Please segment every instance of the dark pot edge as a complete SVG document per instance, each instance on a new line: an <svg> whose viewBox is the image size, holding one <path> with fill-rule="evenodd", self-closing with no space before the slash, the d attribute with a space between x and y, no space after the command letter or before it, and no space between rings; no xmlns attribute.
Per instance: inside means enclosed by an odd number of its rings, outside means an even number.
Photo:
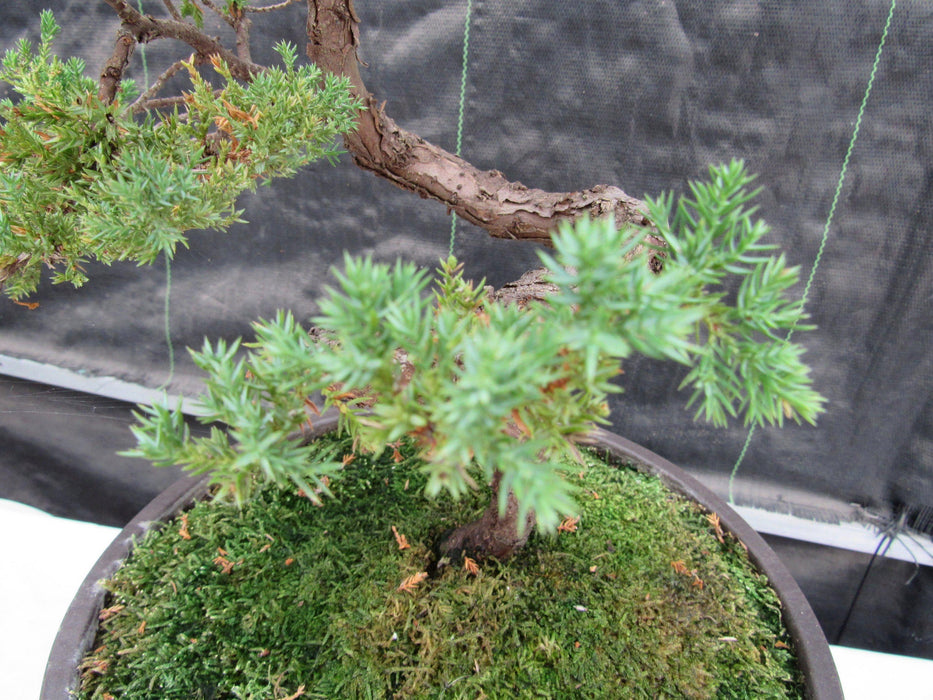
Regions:
<svg viewBox="0 0 933 700"><path fill-rule="evenodd" d="M85 578L65 613L50 651L39 698L59 697L63 700L72 698L78 677L77 670L86 652L93 643L98 624L98 616L103 606L107 592L99 583L116 573L136 541L169 517L173 516L190 504L197 493L203 491L208 479L182 476L144 507L116 537L101 555Z"/></svg>
<svg viewBox="0 0 933 700"><path fill-rule="evenodd" d="M767 576L783 604L784 622L794 638L798 659L811 700L844 700L841 685L827 641L813 612L796 582L779 558L756 532L718 496L680 468L656 454L616 434L600 430L595 437L614 456L631 461L662 479L669 488L696 501L706 509L719 515L721 524L747 546L750 560ZM92 645L97 628L97 619L107 593L98 583L110 577L119 567L135 541L160 522L179 513L205 490L207 477L197 478L186 476L175 482L152 501L123 529L103 553L85 578L64 617L51 649L40 693L40 700L70 700L78 680L78 667L87 649ZM330 416L319 420L311 436L336 428L338 418Z"/></svg>
<svg viewBox="0 0 933 700"><path fill-rule="evenodd" d="M811 700L844 700L841 684L827 640L817 619L798 584L779 557L756 531L721 498L691 475L667 460L641 446L611 432L599 430L596 439L615 456L634 461L636 465L657 476L671 489L694 500L709 511L719 516L721 525L747 546L749 558L767 578L783 605L783 621L795 640L798 663L804 675Z"/></svg>
<svg viewBox="0 0 933 700"><path fill-rule="evenodd" d="M134 543L150 530L179 513L205 493L209 477L182 476L148 503L121 531L101 555L81 584L63 618L50 651L39 699L72 700L79 678L78 667L96 636L98 617L107 593L100 583L113 575L128 555ZM304 434L305 439L310 439L336 428L339 420L337 414L329 414L317 420L313 428Z"/></svg>

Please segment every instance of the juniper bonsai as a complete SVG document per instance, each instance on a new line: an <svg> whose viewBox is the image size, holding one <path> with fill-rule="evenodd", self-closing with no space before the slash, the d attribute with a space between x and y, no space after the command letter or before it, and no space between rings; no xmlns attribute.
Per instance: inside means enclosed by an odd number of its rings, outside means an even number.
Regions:
<svg viewBox="0 0 933 700"><path fill-rule="evenodd" d="M560 465L608 414L607 397L618 390L621 362L635 353L685 364L696 414L719 425L736 416L750 424L814 421L822 404L789 331L801 327L802 305L788 295L798 273L764 241L768 226L753 218L751 178L740 161L710 169L709 181L692 183L688 196L635 200L614 187L598 186L579 193L546 193L509 182L497 171L484 172L396 126L361 81L356 55L358 22L350 0L307 0L307 53L314 63L299 65L295 48L279 44L280 67L253 64L249 44L252 17L293 6L291 1L253 8L243 0L164 2L164 17L143 15L124 0L106 0L122 20L114 51L95 85L75 58L63 62L51 52L57 27L50 13L43 13L39 47L23 41L5 56L0 78L10 83L20 99L0 101L0 282L14 301L34 291L43 265L54 268L54 280L83 284L85 260L151 262L161 253L172 255L192 228L224 228L239 218L236 196L273 177L291 175L306 162L335 155L333 140L340 134L357 164L423 196L436 199L494 236L546 241L554 252L540 252L543 270L523 299L511 305L483 285L467 281L454 257L441 262L432 293L429 273L401 261L394 266L347 257L309 330L286 313L255 325L256 343L206 343L194 360L207 374L202 420L227 425L204 438L191 437L180 410L157 404L140 412L135 455L211 474L221 496L244 502L260 479L298 487L312 500L327 492L328 479L340 476L340 461L313 458L314 448L298 439L321 411L335 408L360 450L381 451L410 438L426 464L428 494L490 488L490 506L478 520L452 532L440 545L441 553L505 558L524 543L533 527L552 532L577 507ZM135 46L162 38L178 39L192 50L149 86L138 88L122 76ZM214 12L232 28L236 46L227 48L203 30L204 11ZM191 87L177 97L157 96L171 74L187 71ZM220 88L203 76L215 72Z"/></svg>
<svg viewBox="0 0 933 700"><path fill-rule="evenodd" d="M563 518L575 515L575 503L559 466L608 414L607 396L617 391L621 362L634 353L679 362L692 368L685 380L698 414L720 425L737 415L747 423L781 423L785 417L814 422L822 399L812 390L800 346L778 336L800 321L800 303L784 296L798 275L781 257L768 257L761 239L768 229L746 209L748 176L740 162L711 169L711 182L692 184L692 197L647 199L647 208L666 246L663 272L655 273L645 259L662 252L642 244L645 229L618 228L612 218L565 225L553 240L555 254L540 253L551 292L545 301L527 305L496 303L490 290L465 280L455 258L441 263L432 297L423 294L431 278L412 264L387 265L347 256L337 284L321 301L313 336L287 313L255 325L256 339L245 358L238 355L239 344L206 343L194 360L208 375L204 420L230 425L229 434L215 429L209 438L191 438L180 409L152 405L134 430L140 445L131 453L164 465L182 463L197 472L209 472L227 494L240 501L248 498L256 476L296 485L309 495L326 491L324 477L339 474L339 464L309 458L314 448L289 441L326 408L336 408L361 450L380 451L410 436L429 471L428 494L445 490L456 496L488 482L493 501L480 519L457 530L439 545L442 552L506 558L526 540L534 522L541 531L554 531ZM735 298L722 291L728 276L741 278ZM324 397L320 407L309 398L319 393Z"/></svg>

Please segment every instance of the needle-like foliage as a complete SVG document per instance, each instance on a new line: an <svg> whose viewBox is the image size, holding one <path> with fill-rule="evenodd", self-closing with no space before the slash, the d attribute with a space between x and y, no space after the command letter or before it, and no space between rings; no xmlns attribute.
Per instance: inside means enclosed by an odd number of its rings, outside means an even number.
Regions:
<svg viewBox="0 0 933 700"><path fill-rule="evenodd" d="M406 436L413 438L428 472L426 493L460 495L499 474L499 510L504 513L509 492L518 499L520 522L533 509L539 530L550 531L577 508L560 466L594 425L606 421L608 395L621 390L616 380L623 360L635 353L679 362L691 368L684 383L694 387L689 403L698 403L698 414L720 424L738 414L748 423L781 423L785 417L812 422L821 409L822 398L812 389L800 346L781 336L798 326L801 304L786 297L798 274L761 241L768 228L747 209L749 177L740 162L711 169L709 183L693 183L690 195L675 202L669 195L648 203L666 249L639 248L644 232L617 228L611 220L587 221L564 227L554 241L555 253L540 255L557 290L547 301L524 309L490 302L482 286L466 281L455 258L441 263L433 295L425 294L430 278L410 263L387 265L347 256L314 321L321 341L315 343L289 313L255 325L257 339L244 359L236 346L208 343L193 358L208 373L205 420L230 424L229 435L217 430L207 439L190 438L179 411L157 406L146 408L135 431L140 444L132 453L160 463L184 462L197 471L207 471L239 499L248 498L252 474L302 484L336 472L332 461L310 466L308 450L286 439L314 417L318 409L306 399L319 391L326 407L334 407L362 450L379 452ZM664 254L664 270L657 274L646 263L646 255Z"/></svg>
<svg viewBox="0 0 933 700"><path fill-rule="evenodd" d="M651 217L669 248L672 264L681 271L683 292L699 297L703 312L693 336L694 349L689 363L692 369L681 385L694 387L689 403L698 405L697 415L723 427L729 418L741 415L746 424L783 423L784 417L814 423L824 401L810 386L808 369L802 361L803 346L787 341L794 330L806 330L801 297L787 294L798 281L798 268L788 266L784 255L771 255L775 246L763 241L769 230L765 222L754 218L755 208L746 206L758 192L746 189L755 177L747 173L741 160L710 169L709 181L690 183L690 194L675 204L670 194L655 200L645 198Z"/></svg>
<svg viewBox="0 0 933 700"><path fill-rule="evenodd" d="M241 218L235 205L238 195L274 177L293 175L298 167L321 158L336 158L335 137L352 129L359 105L350 95L346 80L324 75L313 65L296 66L296 49L283 43L277 47L284 65L263 71L246 86L234 80L223 60L211 59L224 84L217 92L187 63L192 82L182 110L136 118L128 107L136 87L125 81L112 103L98 99L95 82L84 76L84 63L73 58L63 62L52 53L52 43L59 30L50 11L42 14L40 43L37 48L24 39L3 57L0 79L11 85L19 100L0 99L0 286L14 300L35 291L43 265L53 269L53 281L81 285L88 279L82 264L93 259L106 263L124 259L146 264L186 243L185 232L196 229L223 230Z"/></svg>

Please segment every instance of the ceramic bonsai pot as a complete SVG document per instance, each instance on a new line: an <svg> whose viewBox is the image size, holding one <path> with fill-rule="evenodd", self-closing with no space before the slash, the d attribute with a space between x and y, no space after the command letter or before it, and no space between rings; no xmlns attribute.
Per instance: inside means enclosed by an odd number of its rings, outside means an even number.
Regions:
<svg viewBox="0 0 933 700"><path fill-rule="evenodd" d="M843 693L827 641L804 595L787 569L761 537L721 499L691 476L670 462L640 446L612 433L598 431L596 446L618 460L633 463L636 467L661 479L671 490L697 502L706 510L719 516L721 526L741 541L747 548L749 559L767 578L783 605L783 621L794 641L799 667L804 677L807 696L813 700L843 700ZM87 652L91 650L98 627L98 615L104 605L106 592L98 583L112 576L131 551L133 544L149 530L176 515L207 492L207 478L184 477L165 490L149 504L125 527L101 556L82 584L64 618L52 647L41 692L41 700L68 700L79 683L79 664ZM315 433L322 433L334 429L336 421L319 421Z"/></svg>

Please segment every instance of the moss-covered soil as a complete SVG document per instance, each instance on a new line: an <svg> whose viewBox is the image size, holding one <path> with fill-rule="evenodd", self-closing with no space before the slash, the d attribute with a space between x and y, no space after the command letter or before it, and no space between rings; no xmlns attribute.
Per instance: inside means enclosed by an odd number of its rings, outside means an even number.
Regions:
<svg viewBox="0 0 933 700"><path fill-rule="evenodd" d="M476 516L485 505L485 493L456 502L423 498L424 478L412 460L395 461L391 449L378 459L358 454L332 486L335 497L319 507L298 493L268 488L243 509L202 502L176 521L149 535L107 587L112 591L94 650L83 663L83 698L471 698L753 698L800 697L801 690L790 643L781 626L778 599L748 564L742 546L726 535L721 543L709 514L670 494L657 480L631 469L608 466L589 454L585 466L568 467L568 477L579 484L582 517L552 538L535 535L524 550L506 563L452 563L434 570L432 547L441 533Z"/></svg>

